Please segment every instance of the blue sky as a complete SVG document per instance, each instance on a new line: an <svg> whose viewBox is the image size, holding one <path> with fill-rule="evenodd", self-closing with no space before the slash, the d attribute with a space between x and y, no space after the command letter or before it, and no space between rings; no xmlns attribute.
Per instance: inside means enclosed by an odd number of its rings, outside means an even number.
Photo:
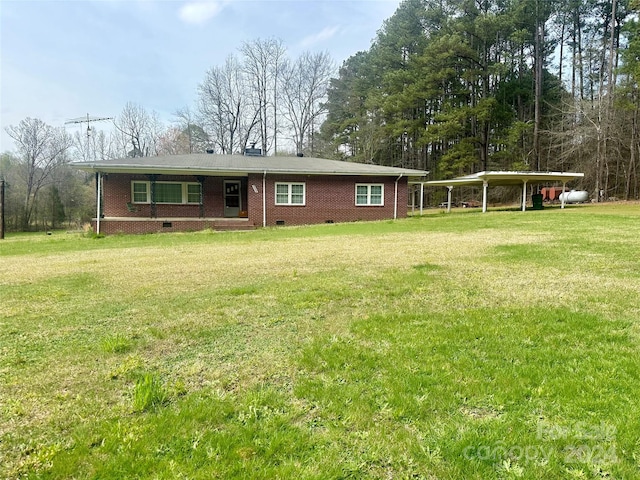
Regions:
<svg viewBox="0 0 640 480"><path fill-rule="evenodd" d="M163 120L170 121L176 109L194 104L198 85L212 66L221 65L229 54L236 53L243 42L259 38L280 38L292 59L304 51L328 51L338 65L358 51L368 49L377 31L398 7L400 0L208 0L204 1L150 0L0 0L0 152L14 149L4 127L17 124L26 117L36 117L53 126L63 126L66 120L84 115L116 117L129 100L159 113Z"/></svg>

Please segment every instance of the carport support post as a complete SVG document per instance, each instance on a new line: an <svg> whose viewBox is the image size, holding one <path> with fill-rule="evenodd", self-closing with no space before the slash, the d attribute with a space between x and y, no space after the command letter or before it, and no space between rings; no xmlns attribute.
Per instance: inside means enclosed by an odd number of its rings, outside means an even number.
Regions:
<svg viewBox="0 0 640 480"><path fill-rule="evenodd" d="M527 182L525 179L523 182L522 201L521 209L523 212L526 211L526 202L527 186Z"/></svg>
<svg viewBox="0 0 640 480"><path fill-rule="evenodd" d="M561 209L564 209L565 207L565 198L566 196L564 195L566 186L566 182L563 182L563 187L561 195L560 194L561 200Z"/></svg>
<svg viewBox="0 0 640 480"><path fill-rule="evenodd" d="M420 187L420 215L423 215L423 211L424 195L424 182L421 182Z"/></svg>
<svg viewBox="0 0 640 480"><path fill-rule="evenodd" d="M483 195L482 212L486 214L487 208L488 186L488 183L485 179L483 182Z"/></svg>
<svg viewBox="0 0 640 480"><path fill-rule="evenodd" d="M448 186L447 189L448 189L447 198L447 211L449 214L451 210L452 192L453 186Z"/></svg>

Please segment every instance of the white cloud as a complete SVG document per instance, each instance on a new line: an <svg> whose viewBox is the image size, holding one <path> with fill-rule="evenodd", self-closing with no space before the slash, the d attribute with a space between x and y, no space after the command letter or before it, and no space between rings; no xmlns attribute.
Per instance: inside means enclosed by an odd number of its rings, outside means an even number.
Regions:
<svg viewBox="0 0 640 480"><path fill-rule="evenodd" d="M226 2L216 1L193 1L187 3L180 8L179 12L179 16L182 21L186 23L200 25L204 24L219 13L223 8Z"/></svg>
<svg viewBox="0 0 640 480"><path fill-rule="evenodd" d="M326 27L319 32L308 36L304 38L301 42L301 46L305 48L309 47L318 43L320 43L330 39L338 32L339 28L337 25L332 27Z"/></svg>

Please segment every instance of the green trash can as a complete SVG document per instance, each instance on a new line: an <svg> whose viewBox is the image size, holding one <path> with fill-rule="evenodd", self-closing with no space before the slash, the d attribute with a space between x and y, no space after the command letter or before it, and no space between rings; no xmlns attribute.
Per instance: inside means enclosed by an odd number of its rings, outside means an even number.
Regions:
<svg viewBox="0 0 640 480"><path fill-rule="evenodd" d="M541 194L533 194L532 197L532 205L533 203L532 209L535 210L541 210L544 208L543 205L543 195Z"/></svg>

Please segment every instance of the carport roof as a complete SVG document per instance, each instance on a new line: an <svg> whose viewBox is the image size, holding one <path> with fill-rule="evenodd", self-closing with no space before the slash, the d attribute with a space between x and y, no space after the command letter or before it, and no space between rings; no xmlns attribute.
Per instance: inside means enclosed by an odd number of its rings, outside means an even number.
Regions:
<svg viewBox="0 0 640 480"><path fill-rule="evenodd" d="M584 177L584 173L568 172L540 172L518 171L483 171L477 173L452 179L431 181L425 182L426 185L437 186L483 185L485 183L495 186L506 185L520 185L524 183L534 183L557 182L566 183L575 179Z"/></svg>

